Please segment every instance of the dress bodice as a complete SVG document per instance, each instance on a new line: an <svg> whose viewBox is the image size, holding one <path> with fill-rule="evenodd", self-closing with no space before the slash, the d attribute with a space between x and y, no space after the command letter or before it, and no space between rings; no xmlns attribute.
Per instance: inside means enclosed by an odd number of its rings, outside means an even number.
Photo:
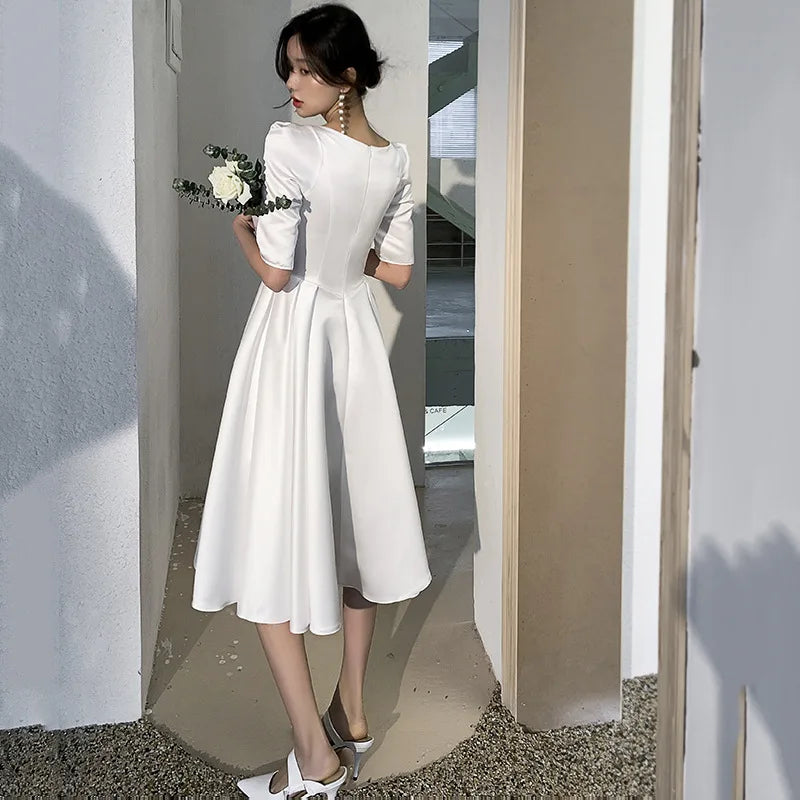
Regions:
<svg viewBox="0 0 800 800"><path fill-rule="evenodd" d="M336 294L345 294L364 281L364 268L369 249L374 247L382 261L400 264L414 264L413 201L408 150L404 143L393 142L386 146L368 145L331 128L315 125L276 121L267 130L264 147L264 175L268 200L284 194L293 200L291 206L257 217L256 237L262 259L274 267L292 270L301 278L311 281Z"/></svg>

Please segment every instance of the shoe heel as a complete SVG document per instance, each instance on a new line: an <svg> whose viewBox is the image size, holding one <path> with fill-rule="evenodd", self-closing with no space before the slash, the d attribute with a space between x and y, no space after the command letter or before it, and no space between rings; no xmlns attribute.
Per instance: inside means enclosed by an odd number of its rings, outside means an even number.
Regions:
<svg viewBox="0 0 800 800"><path fill-rule="evenodd" d="M360 741L354 740L350 741L346 741L345 746L352 751L354 763L353 766L353 779L356 780L359 774L361 761L363 757L373 744L373 740L371 738L365 741Z"/></svg>
<svg viewBox="0 0 800 800"><path fill-rule="evenodd" d="M360 766L363 755L367 752L374 742L372 737L361 740L344 740L338 733L333 725L327 710L323 717L323 724L331 744L335 749L345 747L352 751L354 760L353 773L353 780L357 779L360 770Z"/></svg>
<svg viewBox="0 0 800 800"><path fill-rule="evenodd" d="M352 748L354 760L353 769L353 779L357 780L360 769L360 763L363 757L364 752L360 752L353 748Z"/></svg>

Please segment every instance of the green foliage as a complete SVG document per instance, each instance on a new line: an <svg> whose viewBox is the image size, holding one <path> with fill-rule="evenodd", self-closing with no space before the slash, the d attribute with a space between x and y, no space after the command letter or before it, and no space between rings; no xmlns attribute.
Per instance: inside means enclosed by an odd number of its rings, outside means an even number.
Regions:
<svg viewBox="0 0 800 800"><path fill-rule="evenodd" d="M190 203L208 206L224 211L259 216L290 207L293 200L284 195L267 200L263 174L263 163L257 158L254 162L244 153L239 153L235 147L230 148L209 143L203 149L204 154L213 159L221 158L227 161L237 161L238 175L250 188L251 198L243 205L236 201L224 201L214 196L213 191L210 187L186 179L174 178L172 185L173 189Z"/></svg>

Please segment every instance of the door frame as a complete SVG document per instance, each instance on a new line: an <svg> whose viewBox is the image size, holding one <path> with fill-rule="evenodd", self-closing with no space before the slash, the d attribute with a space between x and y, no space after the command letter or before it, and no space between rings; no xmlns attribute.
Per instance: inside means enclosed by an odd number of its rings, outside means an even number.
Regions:
<svg viewBox="0 0 800 800"><path fill-rule="evenodd" d="M661 539L659 609L659 653L656 774L656 797L680 800L683 796L685 745L687 627L687 593L692 383L694 332L694 296L696 248L702 19L702 0L674 0L671 115L666 283Z"/></svg>
<svg viewBox="0 0 800 800"><path fill-rule="evenodd" d="M527 0L511 0L509 36L509 71L506 217L504 311L503 448L502 517L502 590L501 617L502 701L516 719L518 715L517 690L518 648L519 474L520 459L519 436L520 386L520 293L521 261L523 134L525 85L524 81L526 13Z"/></svg>

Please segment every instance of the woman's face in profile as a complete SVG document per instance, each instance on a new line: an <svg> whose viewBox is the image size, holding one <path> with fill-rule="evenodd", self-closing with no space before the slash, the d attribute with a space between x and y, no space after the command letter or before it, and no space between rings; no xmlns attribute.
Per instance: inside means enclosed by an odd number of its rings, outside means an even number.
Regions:
<svg viewBox="0 0 800 800"><path fill-rule="evenodd" d="M305 118L314 116L318 114L325 116L337 102L339 92L338 87L331 86L318 79L310 70L298 41L298 37L294 34L287 43L287 54L290 64L290 74L286 81L286 85L292 98L293 106L297 115Z"/></svg>

